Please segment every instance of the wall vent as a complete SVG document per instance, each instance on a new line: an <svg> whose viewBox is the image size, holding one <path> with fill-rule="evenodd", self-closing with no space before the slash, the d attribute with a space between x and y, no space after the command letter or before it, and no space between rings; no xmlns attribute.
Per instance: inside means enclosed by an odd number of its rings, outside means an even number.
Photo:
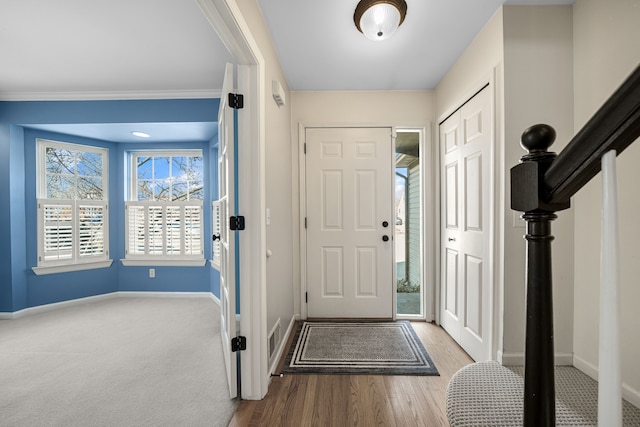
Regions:
<svg viewBox="0 0 640 427"><path fill-rule="evenodd" d="M280 342L281 336L281 332L280 319L278 319L276 323L272 329L269 335L268 342L269 360L271 360L276 352L277 347Z"/></svg>

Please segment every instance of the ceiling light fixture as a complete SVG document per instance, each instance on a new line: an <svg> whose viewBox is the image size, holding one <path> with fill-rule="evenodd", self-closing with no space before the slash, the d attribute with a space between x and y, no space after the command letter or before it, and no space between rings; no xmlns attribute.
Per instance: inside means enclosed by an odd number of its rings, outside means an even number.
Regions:
<svg viewBox="0 0 640 427"><path fill-rule="evenodd" d="M356 7L354 15L354 21L357 29L365 35L369 39L378 41L387 39L392 35L403 22L406 16L407 8L406 0L361 0Z"/></svg>
<svg viewBox="0 0 640 427"><path fill-rule="evenodd" d="M137 137L144 138L149 138L150 136L150 134L144 132L138 131L132 131L131 134Z"/></svg>

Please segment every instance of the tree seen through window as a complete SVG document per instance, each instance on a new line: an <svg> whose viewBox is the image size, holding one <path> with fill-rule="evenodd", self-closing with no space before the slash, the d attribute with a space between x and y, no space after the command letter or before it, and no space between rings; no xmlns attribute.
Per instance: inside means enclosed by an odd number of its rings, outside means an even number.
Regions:
<svg viewBox="0 0 640 427"><path fill-rule="evenodd" d="M137 156L136 168L137 178L137 201L180 201L203 200L203 156L194 156L178 155L176 156Z"/></svg>

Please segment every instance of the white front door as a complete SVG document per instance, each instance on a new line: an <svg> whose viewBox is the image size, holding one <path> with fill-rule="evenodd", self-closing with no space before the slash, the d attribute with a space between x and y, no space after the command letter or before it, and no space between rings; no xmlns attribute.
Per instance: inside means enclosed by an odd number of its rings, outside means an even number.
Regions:
<svg viewBox="0 0 640 427"><path fill-rule="evenodd" d="M440 125L441 169L441 276L442 280L441 303L441 324L475 361L491 360L491 264L490 247L491 165L490 157L492 140L490 98L490 91L486 87Z"/></svg>
<svg viewBox="0 0 640 427"><path fill-rule="evenodd" d="M391 128L306 128L306 213L307 237L307 316L325 318L393 318L393 227L392 133Z"/></svg>
<svg viewBox="0 0 640 427"><path fill-rule="evenodd" d="M237 363L236 354L231 351L231 341L236 335L236 245L235 232L229 232L229 217L235 215L235 149L234 144L236 125L234 118L234 110L228 105L229 95L233 90L233 64L227 64L223 84L218 116L219 130L218 165L219 199L221 207L219 238L220 266L220 275L221 335L223 354L231 399L237 396Z"/></svg>

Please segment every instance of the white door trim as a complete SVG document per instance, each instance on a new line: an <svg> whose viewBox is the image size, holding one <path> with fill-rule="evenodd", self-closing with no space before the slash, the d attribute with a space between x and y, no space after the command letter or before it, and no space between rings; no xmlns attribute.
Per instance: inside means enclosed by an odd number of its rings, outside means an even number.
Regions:
<svg viewBox="0 0 640 427"><path fill-rule="evenodd" d="M299 122L298 127L298 155L299 209L299 245L300 255L299 260L300 264L299 268L300 274L300 319L307 319L307 306L306 302L307 282L306 280L307 274L306 268L307 264L307 240L305 223L306 211L306 158L305 160L306 127L312 127Z"/></svg>
<svg viewBox="0 0 640 427"><path fill-rule="evenodd" d="M503 309L504 278L501 259L503 251L502 234L503 223L501 213L504 209L504 180L500 178L500 171L504 169L504 155L501 146L502 136L497 125L502 122L500 106L498 102L498 93L497 82L499 78L500 69L497 65L490 73L469 87L462 98L437 118L435 137L436 143L434 144L437 169L435 186L440 189L441 164L440 137L439 127L447 118L460 108L476 94L488 85L490 97L491 119L490 169L492 172L489 176L490 183L489 188L490 201L489 205L490 239L489 263L491 270L489 274L490 296L489 307L492 323L488 339L492 360L498 360L498 354L503 338L503 319L499 316ZM442 231L440 209L442 202L441 191L436 212L437 236L436 262L435 267L437 277L435 322L440 325L441 309L441 296L442 278L441 263Z"/></svg>
<svg viewBox="0 0 640 427"><path fill-rule="evenodd" d="M439 183L439 157L431 123L424 125L392 125L381 123L327 123L299 122L298 127L298 203L299 224L298 228L299 242L299 268L300 290L299 294L300 310L300 319L307 319L307 307L305 297L307 290L307 240L304 220L306 215L306 167L304 147L306 140L306 128L361 127L392 128L392 144L395 153L395 138L397 129L421 131L423 136L424 161L423 190L424 203L423 218L423 248L426 261L423 267L426 271L422 279L426 282L424 298L431 298L431 304L425 304L424 316L426 321L434 321L439 307L439 278L437 268L439 264L438 251L438 237L429 244L428 233L432 236L438 236L437 226L439 217L439 208L435 196ZM396 303L394 291L393 296L394 307ZM393 312L394 320L396 315L394 309Z"/></svg>
<svg viewBox="0 0 640 427"><path fill-rule="evenodd" d="M239 295L241 316L239 332L247 338L247 350L241 353L241 388L242 398L248 400L260 400L266 395L270 378L268 367L266 317L266 226L263 215L252 215L253 212L265 212L265 87L265 61L235 0L195 0L238 65L238 89L245 95L245 109L239 110L238 149L238 199L240 214L246 216L246 230L240 233L240 291Z"/></svg>

